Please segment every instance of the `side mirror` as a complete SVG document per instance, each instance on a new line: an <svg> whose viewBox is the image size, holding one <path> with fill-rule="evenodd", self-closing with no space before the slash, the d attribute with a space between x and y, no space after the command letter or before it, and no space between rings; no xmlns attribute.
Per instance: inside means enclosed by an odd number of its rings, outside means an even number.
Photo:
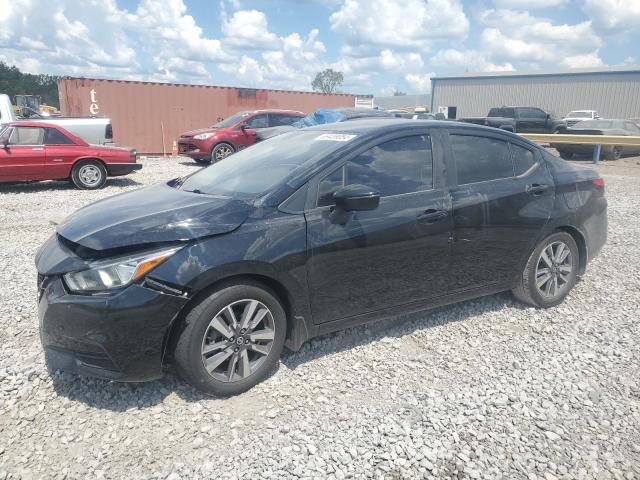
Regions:
<svg viewBox="0 0 640 480"><path fill-rule="evenodd" d="M353 211L365 211L372 210L378 207L380 200L380 194L372 188L358 184L353 184L341 188L332 195L337 208L341 209L348 212Z"/></svg>

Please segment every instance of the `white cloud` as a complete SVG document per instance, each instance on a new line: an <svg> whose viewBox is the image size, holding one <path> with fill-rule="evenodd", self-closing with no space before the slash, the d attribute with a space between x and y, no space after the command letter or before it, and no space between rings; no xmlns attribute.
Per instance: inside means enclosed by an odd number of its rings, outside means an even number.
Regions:
<svg viewBox="0 0 640 480"><path fill-rule="evenodd" d="M469 29L469 23L459 0L345 0L340 8L330 16L331 28L343 37L347 43L353 46L365 44L392 47L403 49L427 49L433 39L466 37Z"/></svg>
<svg viewBox="0 0 640 480"><path fill-rule="evenodd" d="M227 37L226 42L235 46L258 50L271 50L280 48L281 44L281 40L273 33L268 31L268 24L266 16L263 12L255 10L241 10L235 12L230 19L223 21L222 29Z"/></svg>
<svg viewBox="0 0 640 480"><path fill-rule="evenodd" d="M612 34L633 30L637 30L640 23L640 1L636 0L584 0L584 11L591 17L594 27L599 31Z"/></svg>
<svg viewBox="0 0 640 480"><path fill-rule="evenodd" d="M589 20L572 25L567 24L555 25L548 19L532 16L527 12L501 9L499 10L488 10L482 13L481 20L486 26L480 35L482 51L487 62L514 65L518 68L540 68L552 66L594 66L603 64L597 52L602 45L601 39L594 31Z"/></svg>
<svg viewBox="0 0 640 480"><path fill-rule="evenodd" d="M500 64L496 64L490 61L484 52L472 49L470 50L446 49L440 51L430 59L430 65L445 68L452 72L455 71L509 71L514 70L514 66L508 62Z"/></svg>
<svg viewBox="0 0 640 480"><path fill-rule="evenodd" d="M431 91L431 77L436 74L432 72L425 74L409 74L405 75L405 79L407 84L409 88L409 93L427 93Z"/></svg>
<svg viewBox="0 0 640 480"><path fill-rule="evenodd" d="M537 0L533 1L529 0L493 0L494 5L500 8L521 9L525 10L541 8L557 7L565 5L569 3L569 0Z"/></svg>

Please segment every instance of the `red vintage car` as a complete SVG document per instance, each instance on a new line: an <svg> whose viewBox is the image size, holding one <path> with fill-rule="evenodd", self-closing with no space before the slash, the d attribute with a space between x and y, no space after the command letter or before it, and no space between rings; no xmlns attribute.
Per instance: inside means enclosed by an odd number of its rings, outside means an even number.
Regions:
<svg viewBox="0 0 640 480"><path fill-rule="evenodd" d="M70 180L80 189L97 189L104 186L108 176L121 176L143 167L136 161L136 151L125 148L91 145L61 127L49 123L21 121L0 125L0 182L36 181L41 180Z"/></svg>

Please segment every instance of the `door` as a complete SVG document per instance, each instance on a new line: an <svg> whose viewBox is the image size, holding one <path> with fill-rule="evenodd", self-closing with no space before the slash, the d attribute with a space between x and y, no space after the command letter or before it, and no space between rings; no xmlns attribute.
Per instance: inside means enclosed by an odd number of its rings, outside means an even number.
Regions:
<svg viewBox="0 0 640 480"><path fill-rule="evenodd" d="M62 132L55 128L45 128L46 167L50 179L64 179L69 177L73 163L78 155L78 146Z"/></svg>
<svg viewBox="0 0 640 480"><path fill-rule="evenodd" d="M544 133L549 131L547 114L543 111L536 108L518 108L517 112L519 116L517 132Z"/></svg>
<svg viewBox="0 0 640 480"><path fill-rule="evenodd" d="M317 199L316 207L306 211L308 242L308 275L314 321L320 323L346 318L442 295L447 290L449 261L449 238L451 227L449 192L439 186L444 180L440 178L434 183L433 155L430 136L425 133L385 141L354 156L321 179L313 191ZM329 215L332 209L332 193L342 186L349 184L362 184L376 189L381 195L380 205L374 210L363 212L352 212L344 225L332 223Z"/></svg>
<svg viewBox="0 0 640 480"><path fill-rule="evenodd" d="M511 143L504 137L487 134L459 133L449 133L451 156L456 171L457 185L451 190L453 214L453 229L451 283L453 288L460 291L495 286L511 286L520 271L522 259L529 254L537 242L541 231L548 219L554 200L553 182L536 149L525 144Z"/></svg>
<svg viewBox="0 0 640 480"><path fill-rule="evenodd" d="M47 178L45 166L44 129L39 127L11 127L2 134L8 139L8 143L7 147L0 150L0 173L4 180L38 180Z"/></svg>
<svg viewBox="0 0 640 480"><path fill-rule="evenodd" d="M235 144L238 150L245 148L252 145L256 142L257 136L256 129L265 128L269 126L268 121L268 114L264 113L259 113L248 118L242 123L247 127L243 129L241 125L235 126L232 136Z"/></svg>

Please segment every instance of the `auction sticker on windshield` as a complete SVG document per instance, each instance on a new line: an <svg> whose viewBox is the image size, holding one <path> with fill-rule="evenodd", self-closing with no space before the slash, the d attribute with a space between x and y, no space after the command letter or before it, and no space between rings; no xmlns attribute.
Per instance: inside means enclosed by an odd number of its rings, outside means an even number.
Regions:
<svg viewBox="0 0 640 480"><path fill-rule="evenodd" d="M358 135L346 134L322 134L314 139L314 141L325 140L331 141L346 142L356 137Z"/></svg>

